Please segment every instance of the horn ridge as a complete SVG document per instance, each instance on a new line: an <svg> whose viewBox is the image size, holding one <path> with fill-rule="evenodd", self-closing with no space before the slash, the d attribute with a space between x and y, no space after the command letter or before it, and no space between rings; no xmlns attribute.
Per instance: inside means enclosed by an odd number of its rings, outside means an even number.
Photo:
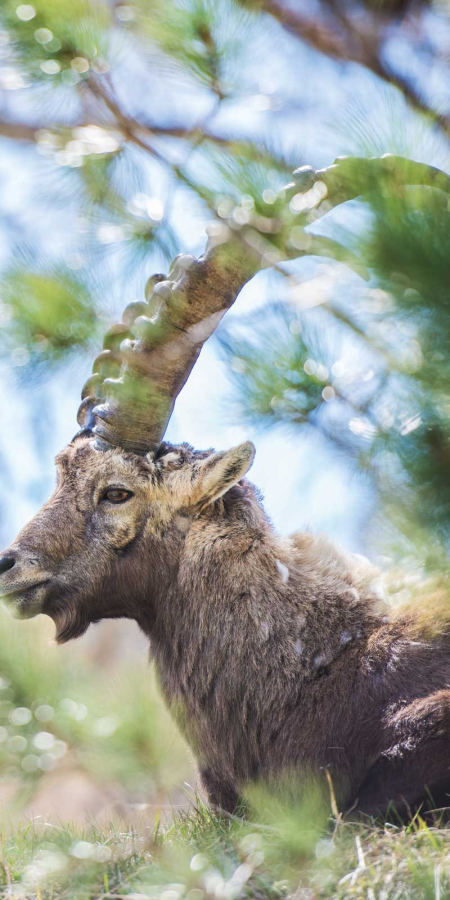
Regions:
<svg viewBox="0 0 450 900"><path fill-rule="evenodd" d="M168 276L158 274L149 279L146 286L146 302L134 301L126 306L121 322L109 328L103 343L104 349L95 359L92 374L84 386L78 417L80 427L92 429L101 450L113 445L138 454L155 450L162 440L177 397L188 377L206 340L212 334L246 282L259 267L243 254L238 265L235 253L221 245L214 247L199 259L183 253L173 261Z"/></svg>

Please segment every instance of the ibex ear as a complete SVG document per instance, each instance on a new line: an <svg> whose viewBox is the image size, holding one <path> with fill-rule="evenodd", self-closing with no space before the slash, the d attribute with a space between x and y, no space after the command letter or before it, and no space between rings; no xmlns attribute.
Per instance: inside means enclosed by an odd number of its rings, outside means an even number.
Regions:
<svg viewBox="0 0 450 900"><path fill-rule="evenodd" d="M194 492L194 502L205 506L219 498L241 479L245 476L253 461L255 453L255 448L252 442L248 441L226 451L214 453L202 462L198 476L198 480Z"/></svg>

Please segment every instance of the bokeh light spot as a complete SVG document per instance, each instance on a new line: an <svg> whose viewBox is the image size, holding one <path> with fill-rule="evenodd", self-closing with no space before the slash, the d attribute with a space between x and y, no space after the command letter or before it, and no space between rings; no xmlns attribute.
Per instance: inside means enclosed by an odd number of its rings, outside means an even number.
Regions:
<svg viewBox="0 0 450 900"><path fill-rule="evenodd" d="M36 12L33 6L28 4L19 5L16 9L16 16L23 21L28 21L34 18L36 14Z"/></svg>

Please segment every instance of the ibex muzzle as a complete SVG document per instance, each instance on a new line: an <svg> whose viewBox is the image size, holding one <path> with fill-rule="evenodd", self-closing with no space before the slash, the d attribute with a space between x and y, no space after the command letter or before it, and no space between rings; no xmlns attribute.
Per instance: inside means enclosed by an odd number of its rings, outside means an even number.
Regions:
<svg viewBox="0 0 450 900"><path fill-rule="evenodd" d="M45 592L45 588L50 578L50 574L44 563L37 556L25 551L21 551L19 547L10 547L0 559L0 591L3 597L24 617L30 617L42 611Z"/></svg>
<svg viewBox="0 0 450 900"><path fill-rule="evenodd" d="M53 504L52 499L20 533L12 545L2 553L0 561L0 593L16 615L23 617L31 617L43 611L44 602L50 592L58 561L63 559L70 551L67 523L63 528L63 517L61 507Z"/></svg>

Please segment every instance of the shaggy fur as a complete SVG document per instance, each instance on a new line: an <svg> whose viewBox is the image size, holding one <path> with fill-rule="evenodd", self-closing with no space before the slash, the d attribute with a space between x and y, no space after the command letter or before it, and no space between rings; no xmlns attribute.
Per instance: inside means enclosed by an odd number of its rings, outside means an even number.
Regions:
<svg viewBox="0 0 450 900"><path fill-rule="evenodd" d="M323 779L328 768L340 810L355 808L369 814L384 813L392 801L400 812L416 807L430 791L441 805L450 787L450 643L445 624L431 634L411 609L391 619L370 586L371 572L322 538L306 533L280 539L273 531L254 487L243 478L253 459L253 445L246 443L226 453L195 452L187 445L162 445L158 453L144 457L117 450L96 453L87 437L75 441L58 457L59 483L53 496L0 559L0 589L20 616L43 612L54 618L59 643L82 634L90 623L106 617L132 617L149 637L164 699L196 755L203 784L211 802L232 813L240 806L246 786L255 783L281 784L288 775L300 792L312 777ZM123 503L111 503L105 495L111 487L131 494Z"/></svg>

